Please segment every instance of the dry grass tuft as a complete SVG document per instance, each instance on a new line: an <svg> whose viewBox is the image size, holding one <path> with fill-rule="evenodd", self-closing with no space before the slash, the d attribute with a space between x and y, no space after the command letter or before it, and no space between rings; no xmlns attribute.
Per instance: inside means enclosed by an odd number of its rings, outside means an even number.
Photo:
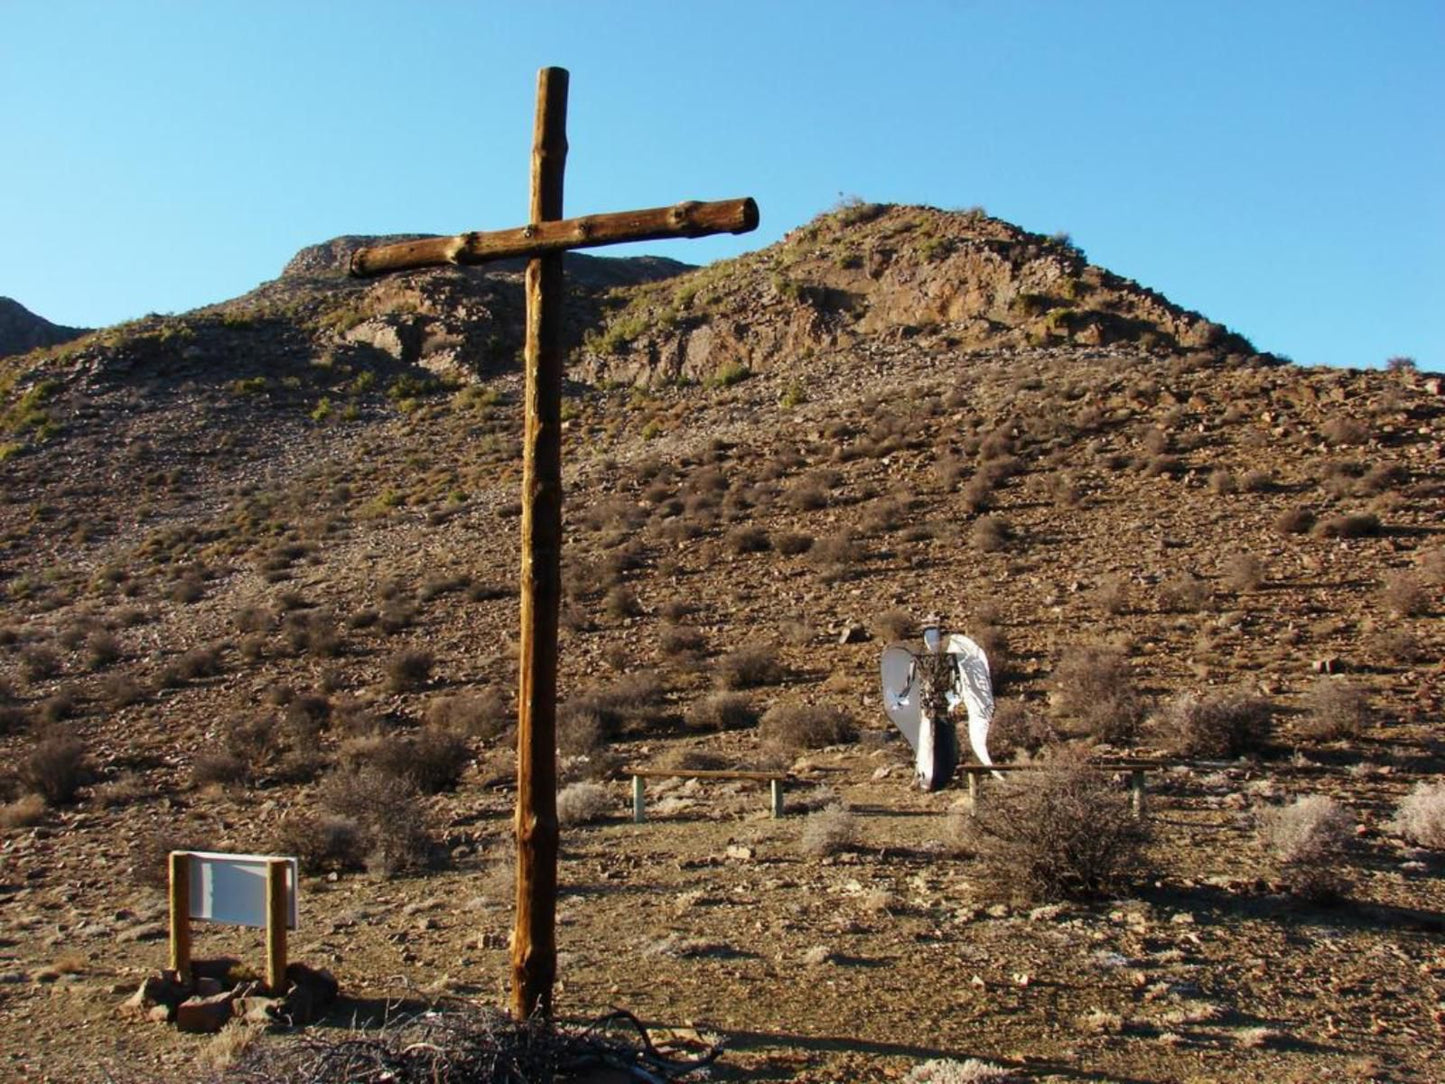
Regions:
<svg viewBox="0 0 1445 1084"><path fill-rule="evenodd" d="M565 825L574 825L594 822L603 819L615 811L617 804L605 786L594 782L579 782L568 785L558 792L556 799L556 809L559 822Z"/></svg>
<svg viewBox="0 0 1445 1084"><path fill-rule="evenodd" d="M1307 719L1302 728L1305 736L1318 741L1333 741L1357 738L1369 723L1372 715L1367 690L1352 682L1328 676L1319 679L1305 696Z"/></svg>
<svg viewBox="0 0 1445 1084"><path fill-rule="evenodd" d="M800 844L803 854L815 857L823 857L839 853L856 846L859 837L857 817L839 804L809 813L804 823Z"/></svg>

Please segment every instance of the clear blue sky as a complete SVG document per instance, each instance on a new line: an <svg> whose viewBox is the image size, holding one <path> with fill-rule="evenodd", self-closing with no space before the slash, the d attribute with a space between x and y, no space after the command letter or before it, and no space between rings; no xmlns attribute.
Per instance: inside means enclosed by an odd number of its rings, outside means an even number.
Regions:
<svg viewBox="0 0 1445 1084"><path fill-rule="evenodd" d="M415 2L0 0L0 291L55 322L92 326L224 300L276 275L296 248L343 233L454 232L522 224L537 68L551 63L572 71L566 208L569 215L752 194L762 207L763 227L748 237L658 243L649 250L700 263L770 243L847 195L952 208L978 206L1036 232L1068 231L1094 262L1153 287L1301 363L1364 366L1410 354L1425 368L1445 368L1445 10L1442 0L926 2Z"/></svg>

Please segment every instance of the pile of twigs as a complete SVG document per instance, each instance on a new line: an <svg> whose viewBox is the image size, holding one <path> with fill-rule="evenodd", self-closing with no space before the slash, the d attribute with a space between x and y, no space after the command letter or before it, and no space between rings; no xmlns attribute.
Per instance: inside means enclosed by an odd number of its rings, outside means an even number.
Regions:
<svg viewBox="0 0 1445 1084"><path fill-rule="evenodd" d="M541 1018L520 1022L498 1010L469 1003L455 1003L391 1020L381 1028L328 1037L313 1030L276 1041L251 1045L225 1072L224 1080L243 1084L538 1084L582 1078L610 1068L627 1079L654 1084L680 1080L712 1063L722 1052L720 1046L710 1046L695 1058L677 1058L659 1050L638 1018L620 1009L578 1028L556 1025Z"/></svg>

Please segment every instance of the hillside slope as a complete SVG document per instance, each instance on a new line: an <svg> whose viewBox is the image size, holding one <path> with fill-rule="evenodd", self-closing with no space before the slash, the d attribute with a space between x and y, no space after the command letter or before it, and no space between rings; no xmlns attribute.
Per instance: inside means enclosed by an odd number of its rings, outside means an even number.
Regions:
<svg viewBox="0 0 1445 1084"><path fill-rule="evenodd" d="M561 1003L578 1016L619 1002L651 1019L736 1035L728 1078L893 1080L927 1057L989 1056L1032 1076L1188 1079L1207 1049L1212 1072L1238 1078L1346 1074L1365 1056L1390 1079L1428 1080L1430 1056L1415 1037L1440 993L1441 859L1391 827L1398 801L1443 767L1445 400L1436 374L1303 369L1257 353L1225 328L1087 262L1068 246L980 216L911 208L852 208L821 218L768 249L706 268L570 258L572 362L564 416L565 516L561 745L564 778L597 783L608 811L624 809L627 765L793 767L792 803L852 806L857 842L822 857L802 844L804 817L764 820L756 792L666 783L652 793L653 821L568 827L563 864ZM516 269L446 269L357 284L327 270L346 240L320 247L244 298L177 317L148 319L0 364L0 591L1 900L13 935L0 942L0 1046L31 1052L67 1080L132 1063L191 1073L196 1041L114 1016L114 987L163 962L156 856L169 844L288 853L322 838L364 841L317 859L295 955L335 969L349 993L382 998L399 973L416 986L496 1000L506 973L511 712L516 671L521 295ZM1243 694L1265 705L1269 737L1152 778L1155 844L1127 899L1038 910L997 903L973 855L948 842L955 791L920 795L877 701L878 652L932 610L988 647L999 687L998 756L1178 755L1169 701ZM1255 829L1266 811L1311 792L1333 796L1360 827L1334 860L1353 883L1336 911L1299 906ZM34 759L59 736L85 752L74 801L26 798L54 773ZM815 750L784 724L815 709L852 722ZM384 777L386 821L416 832L382 838L356 781ZM201 949L234 952L237 941L213 931ZM1325 949L1299 926L1329 928Z"/></svg>

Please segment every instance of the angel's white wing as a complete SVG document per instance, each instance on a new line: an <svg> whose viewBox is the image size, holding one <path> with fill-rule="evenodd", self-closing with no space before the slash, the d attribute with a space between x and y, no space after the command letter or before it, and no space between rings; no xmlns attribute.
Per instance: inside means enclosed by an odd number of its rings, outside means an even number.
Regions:
<svg viewBox="0 0 1445 1084"><path fill-rule="evenodd" d="M894 644L884 650L881 662L881 679L883 700L887 715L903 734L913 749L918 748L921 725L921 690L917 679L914 653L902 645Z"/></svg>
<svg viewBox="0 0 1445 1084"><path fill-rule="evenodd" d="M970 744L980 764L993 765L987 747L987 737L995 707L989 665L985 652L976 642L960 634L952 634L947 640L946 649L954 658L959 671L961 695L967 709Z"/></svg>

